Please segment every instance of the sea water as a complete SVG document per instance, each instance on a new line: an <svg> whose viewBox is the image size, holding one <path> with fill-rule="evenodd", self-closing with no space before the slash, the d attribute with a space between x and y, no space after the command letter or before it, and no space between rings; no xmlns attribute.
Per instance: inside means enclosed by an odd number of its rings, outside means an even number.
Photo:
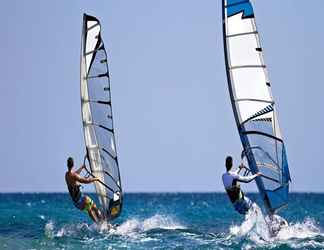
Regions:
<svg viewBox="0 0 324 250"><path fill-rule="evenodd" d="M21 193L17 194L0 194L0 249L324 249L324 194L311 194L305 193L291 194L288 207L281 211L280 215L288 221L289 226L284 228L274 237L270 237L261 212L251 212L245 216L238 215L232 207L226 194L220 193L126 193L124 197L124 205L122 214L114 223L119 224L113 228L104 224L99 226L92 223L86 214L77 210L72 204L68 194L54 193ZM257 194L249 194L250 199L260 202ZM94 198L94 194L89 194Z"/></svg>

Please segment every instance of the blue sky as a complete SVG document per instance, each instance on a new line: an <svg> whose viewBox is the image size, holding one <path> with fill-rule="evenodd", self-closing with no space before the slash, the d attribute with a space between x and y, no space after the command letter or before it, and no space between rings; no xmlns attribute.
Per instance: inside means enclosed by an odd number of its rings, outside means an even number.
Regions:
<svg viewBox="0 0 324 250"><path fill-rule="evenodd" d="M15 191L66 191L64 176L67 156L74 156L76 162L81 163L84 153L79 94L79 63L82 14L86 12L101 19L104 40L109 52L114 115L120 166L125 191L223 191L221 176L224 170L224 158L231 153L238 162L241 147L228 94L224 62L222 38L221 1L154 0L118 1L2 1L1 15L2 31L0 42L1 96L0 100L1 110L0 145L1 159L0 192ZM324 163L322 152L324 119L323 110L323 48L322 13L324 1L314 0L306 6L305 1L283 0L262 1L257 0L254 5L266 63L269 71L273 94L278 105L280 124L285 139L293 182L291 186L293 191L324 191ZM247 188L254 190L254 183Z"/></svg>

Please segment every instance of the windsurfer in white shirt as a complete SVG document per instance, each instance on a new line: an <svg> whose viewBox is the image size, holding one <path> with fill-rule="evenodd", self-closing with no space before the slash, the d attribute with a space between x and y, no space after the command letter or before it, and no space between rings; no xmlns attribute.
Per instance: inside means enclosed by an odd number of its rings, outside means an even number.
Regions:
<svg viewBox="0 0 324 250"><path fill-rule="evenodd" d="M227 156L226 159L225 164L227 172L222 175L222 177L223 183L226 191L236 211L237 211L241 214L246 214L251 207L253 203L252 202L249 198L245 196L240 187L239 182L247 183L252 181L253 180L257 177L261 175L261 173L259 173L249 176L243 176L239 175L239 171L245 166L242 163L236 171L231 171L233 164L233 160L231 156Z"/></svg>

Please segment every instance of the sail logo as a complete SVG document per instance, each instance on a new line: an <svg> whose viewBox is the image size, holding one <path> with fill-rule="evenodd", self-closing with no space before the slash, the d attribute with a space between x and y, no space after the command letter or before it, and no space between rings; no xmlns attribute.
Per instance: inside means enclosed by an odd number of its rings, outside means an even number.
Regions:
<svg viewBox="0 0 324 250"><path fill-rule="evenodd" d="M227 16L230 17L237 14L243 12L242 19L246 18L250 18L254 17L254 14L252 5L249 0L228 0L227 3Z"/></svg>

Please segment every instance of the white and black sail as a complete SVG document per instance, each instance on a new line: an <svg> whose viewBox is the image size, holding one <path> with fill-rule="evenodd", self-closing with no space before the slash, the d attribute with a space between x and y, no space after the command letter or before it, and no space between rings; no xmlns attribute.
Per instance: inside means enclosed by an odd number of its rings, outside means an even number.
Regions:
<svg viewBox="0 0 324 250"><path fill-rule="evenodd" d="M84 14L81 45L81 106L84 136L87 151L87 155L90 165L91 174L96 177L100 178L101 182L95 182L95 187L103 214L107 220L115 219L120 214L122 207L122 189L116 147L115 135L114 132L110 82L108 66L107 55L101 35L101 28L99 20L92 16Z"/></svg>
<svg viewBox="0 0 324 250"><path fill-rule="evenodd" d="M276 106L271 91L271 85L264 60L258 31L256 26L252 3L248 0L223 0L223 28L225 60L229 90L233 109L237 125L244 151L248 161L250 170L254 173L261 172L263 177L257 177L256 182L267 212L267 213L272 214L281 207L287 204L288 200L289 185L290 177L284 143L279 127Z"/></svg>

